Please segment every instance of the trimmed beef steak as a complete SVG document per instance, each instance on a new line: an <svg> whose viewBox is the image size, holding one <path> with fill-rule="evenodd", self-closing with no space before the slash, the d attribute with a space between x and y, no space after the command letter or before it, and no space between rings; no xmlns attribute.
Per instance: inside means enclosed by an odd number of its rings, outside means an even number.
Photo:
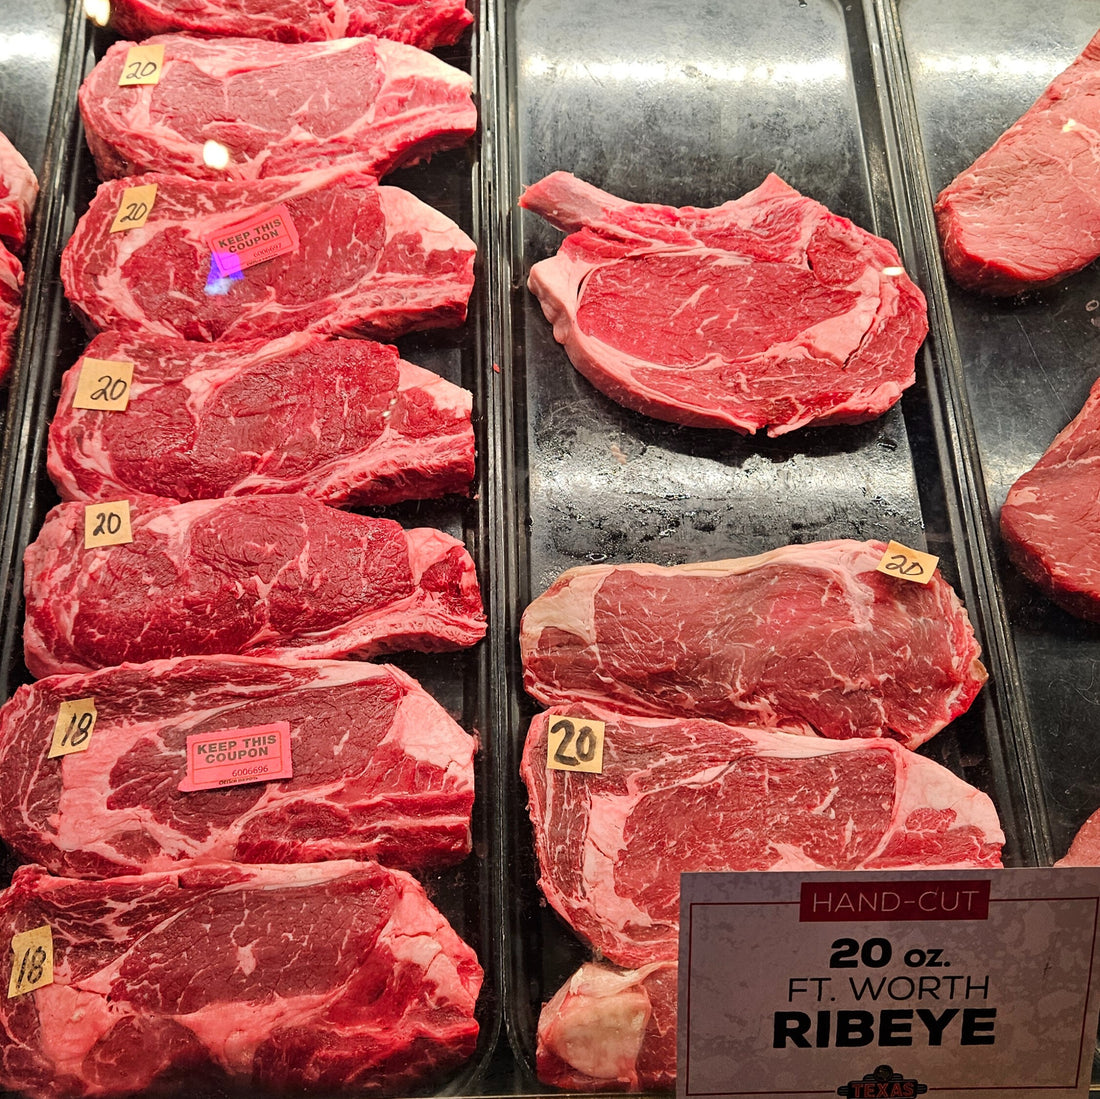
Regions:
<svg viewBox="0 0 1100 1099"><path fill-rule="evenodd" d="M1100 809L1097 809L1084 823L1076 834L1066 855L1055 863L1056 866L1100 866Z"/></svg>
<svg viewBox="0 0 1100 1099"><path fill-rule="evenodd" d="M1008 295L1058 281L1100 256L1100 164L1096 158L1095 135L1100 126L1100 104L1094 90L1100 74L1100 33L1089 42L1080 56L1050 84L1036 102L985 152L938 195L935 210L947 270L955 281L966 288L994 295Z"/></svg>
<svg viewBox="0 0 1100 1099"><path fill-rule="evenodd" d="M22 309L23 270L20 261L0 243L0 384L5 382L11 369L14 346Z"/></svg>
<svg viewBox="0 0 1100 1099"><path fill-rule="evenodd" d="M345 858L372 859L408 870L453 863L469 854L475 742L417 682L397 668L354 661L278 661L241 657L192 657L111 668L85 675L51 677L20 688L0 711L0 835L23 859L71 877L101 877L165 870L186 859L281 863ZM293 779L182 793L177 787L187 774L186 737L258 727L285 720L290 726ZM49 760L50 736L62 701L93 698L97 717L86 750Z"/></svg>
<svg viewBox="0 0 1100 1099"><path fill-rule="evenodd" d="M707 717L835 738L885 736L915 748L968 708L987 677L967 614L951 587L937 573L925 586L876 573L884 543L841 540L783 547L754 557L664 567L648 564L603 565L574 568L561 575L523 614L520 642L526 690L552 707L574 699L608 703L624 711L659 716Z"/></svg>
<svg viewBox="0 0 1100 1099"><path fill-rule="evenodd" d="M626 967L677 956L681 872L999 867L1004 836L991 800L943 767L884 738L833 742L704 720L627 717L606 706L563 701L553 713L606 722L602 774L580 774L547 768L547 732L554 715L539 714L530 725L522 761L540 871L540 887L553 908L603 957Z"/></svg>
<svg viewBox="0 0 1100 1099"><path fill-rule="evenodd" d="M68 298L93 326L197 340L270 339L296 330L390 339L406 332L461 324L473 283L474 244L453 222L402 189L379 186L373 177L343 168L331 168L281 178L244 182L211 182L154 174L103 183L62 254L61 273ZM253 216L271 212L282 203L287 209L300 241L296 249L240 271L237 277L218 277L206 238ZM112 234L109 230L127 188L153 184L159 189L145 225Z"/></svg>
<svg viewBox="0 0 1100 1099"><path fill-rule="evenodd" d="M630 971L598 963L585 963L543 1008L538 1021L537 1070L541 1082L577 1091L625 1091L674 1090L676 1080L677 962L661 960Z"/></svg>
<svg viewBox="0 0 1100 1099"><path fill-rule="evenodd" d="M258 493L301 492L330 504L387 504L466 491L475 469L470 392L402 359L394 347L363 340L329 340L299 332L274 341L206 344L144 334L124 335L111 331L98 335L85 350L86 357L136 364L126 412L73 408L82 359L63 376L58 409L49 432L48 471L64 500L108 499L142 493L183 500Z"/></svg>
<svg viewBox="0 0 1100 1099"><path fill-rule="evenodd" d="M0 238L8 247L20 253L25 245L28 227L36 202L38 191L38 184L35 174L25 159L4 134L0 132Z"/></svg>
<svg viewBox="0 0 1100 1099"><path fill-rule="evenodd" d="M405 649L441 651L472 645L484 635L485 621L473 563L460 541L434 528L403 529L396 522L341 512L299 495L272 495L180 504L155 497L130 497L133 543L84 549L85 504L68 502L52 509L24 556L25 660L35 677L184 655L213 654L290 655L303 659L374 655Z"/></svg>
<svg viewBox="0 0 1100 1099"><path fill-rule="evenodd" d="M894 245L853 225L771 175L756 190L712 210L629 203L559 171L526 190L519 203L569 233L556 256L533 265L528 283L574 366L607 396L633 410L676 423L751 433L766 427L773 437L810 424L853 424L875 418L891 407L914 380L914 357L928 329L924 297L903 270Z"/></svg>
<svg viewBox="0 0 1100 1099"><path fill-rule="evenodd" d="M479 1028L473 1012L483 976L479 963L411 876L370 863L339 861L301 866L244 866L214 863L162 873L93 881L52 878L38 867L21 867L0 899L0 933L7 944L13 935L48 923L52 930L54 982L1 1002L0 1084L39 1099L124 1096L171 1084L194 1090L197 1080L214 1073L222 1088L401 1093L458 1066L474 1052Z"/></svg>
<svg viewBox="0 0 1100 1099"><path fill-rule="evenodd" d="M372 34L428 49L455 42L473 19L461 0L316 0L111 0L111 26L124 36L137 39L172 31L190 31L198 34L241 36L287 42L315 41Z"/></svg>
<svg viewBox="0 0 1100 1099"><path fill-rule="evenodd" d="M1033 468L1013 483L1000 513L1000 529L1011 558L1024 575L1060 606L1079 617L1100 621L1100 550L1095 536L1100 527L1100 380L1096 381L1082 410L1057 436Z"/></svg>
<svg viewBox="0 0 1100 1099"><path fill-rule="evenodd" d="M162 79L155 85L119 87L130 42L116 42L83 83L78 97L87 139L101 179L155 172L176 173L194 178L243 180L292 174L341 164L377 176L465 143L478 125L469 76L420 49L370 37L286 46L255 39L204 39L168 34L147 41L165 46ZM204 162L204 144L215 140L229 152L226 168L211 168Z"/></svg>

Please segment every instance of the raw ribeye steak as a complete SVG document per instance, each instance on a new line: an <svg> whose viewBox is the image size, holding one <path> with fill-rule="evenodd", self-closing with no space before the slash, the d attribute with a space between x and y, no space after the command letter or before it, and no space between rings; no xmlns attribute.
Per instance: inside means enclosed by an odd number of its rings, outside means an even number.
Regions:
<svg viewBox="0 0 1100 1099"><path fill-rule="evenodd" d="M520 640L526 690L548 706L579 699L611 703L623 711L658 716L694 716L777 727L834 738L889 736L912 748L927 740L968 707L987 677L967 614L950 585L937 572L925 586L875 572L886 548L883 543L840 540L783 547L754 557L662 567L650 564L598 565L570 569L524 612Z"/></svg>
<svg viewBox="0 0 1100 1099"><path fill-rule="evenodd" d="M895 247L802 195L772 174L756 190L714 209L629 203L562 172L556 172L526 190L519 203L568 233L556 256L533 265L528 282L574 366L607 396L631 409L671 422L751 433L766 427L773 437L810 424L857 424L883 414L914 380L914 356L927 331L925 298L904 272Z"/></svg>
<svg viewBox="0 0 1100 1099"><path fill-rule="evenodd" d="M51 877L38 867L21 867L0 899L0 932L6 945L13 935L49 924L53 946L53 983L0 1002L0 1085L38 1099L77 1099L204 1089L204 1080L221 1093L226 1086L257 1090L401 1094L462 1064L476 1048L478 1024L473 1014L483 975L476 957L410 875L371 863L335 861L308 865L250 866L210 863L163 873L90 881Z"/></svg>
<svg viewBox="0 0 1100 1099"><path fill-rule="evenodd" d="M20 261L0 243L0 385L6 381L11 368L15 340L21 315L22 303L23 271Z"/></svg>
<svg viewBox="0 0 1100 1099"><path fill-rule="evenodd" d="M470 392L400 358L395 347L365 340L327 339L300 332L274 341L208 344L165 337L109 331L97 336L62 380L58 410L49 432L48 471L64 500L105 499L140 493L184 500L257 493L301 492L330 504L387 504L466 491L475 471ZM135 364L129 402L124 412L72 407L85 358ZM114 378L108 366L95 383L105 390Z"/></svg>
<svg viewBox="0 0 1100 1099"><path fill-rule="evenodd" d="M939 194L935 209L947 270L960 286L994 295L1007 295L1055 282L1100 256L1100 167L1096 155L1096 133L1100 126L1100 104L1095 91L1100 74L1100 33L1085 48L1081 55L1049 85L1036 102L985 152Z"/></svg>
<svg viewBox="0 0 1100 1099"><path fill-rule="evenodd" d="M610 708L574 702L535 717L528 732L521 768L528 792L542 891L555 910L600 954L619 965L634 966L677 955L681 872L834 870L997 867L1004 838L991 799L940 765L885 738L835 742L705 720L626 717ZM579 728L590 718L605 722L602 774L583 774L547 768L548 731L565 715Z"/></svg>
<svg viewBox="0 0 1100 1099"><path fill-rule="evenodd" d="M540 1082L577 1091L672 1090L676 1084L677 962L659 961L631 970L595 963L584 963L541 1010L537 1032L537 1070Z"/></svg>
<svg viewBox="0 0 1100 1099"><path fill-rule="evenodd" d="M300 495L272 495L183 503L146 496L129 497L133 542L84 549L85 503L66 503L53 508L24 556L25 660L33 676L78 673L123 663L199 654L293 655L301 659L375 655L406 649L443 651L472 645L485 634L485 619L473 563L460 541L434 528L403 529L397 522L338 511Z"/></svg>
<svg viewBox="0 0 1100 1099"><path fill-rule="evenodd" d="M83 83L78 97L87 139L101 179L159 171L209 179L250 179L291 174L340 163L377 176L417 162L438 151L462 145L475 131L478 119L471 98L472 78L421 49L371 37L286 45L254 39L204 39L168 34L142 44L164 46L163 74L156 85L118 86L132 42L116 42ZM226 167L208 167L203 149L208 141L218 142L229 154Z"/></svg>
<svg viewBox="0 0 1100 1099"><path fill-rule="evenodd" d="M1024 575L1067 611L1080 617L1100 621L1100 545L1097 541L1100 519L1100 381L1095 382L1082 410L1057 436L1035 466L1013 483L1000 513L1000 529L1011 558Z"/></svg>
<svg viewBox="0 0 1100 1099"><path fill-rule="evenodd" d="M38 184L35 174L25 159L4 134L0 132L0 239L10 248L18 252L22 251L26 240L28 224L32 216L38 193Z"/></svg>
<svg viewBox="0 0 1100 1099"><path fill-rule="evenodd" d="M1075 836L1066 855L1055 863L1056 866L1100 866L1100 808L1084 822Z"/></svg>
<svg viewBox="0 0 1100 1099"><path fill-rule="evenodd" d="M189 31L201 34L251 37L286 42L315 41L373 34L427 49L456 42L473 18L460 0L272 0L111 0L111 26L125 37L138 38L174 31Z"/></svg>
<svg viewBox="0 0 1100 1099"><path fill-rule="evenodd" d="M102 184L62 254L61 273L68 298L96 329L142 330L191 340L270 339L296 330L391 339L405 332L462 324L473 283L474 244L452 221L402 189L379 186L373 177L341 167L286 177L244 182L208 182L155 173ZM229 275L213 264L209 235L233 235L240 222L277 214L284 205L298 238L297 248ZM145 225L113 233L109 231L128 188L157 184L155 200Z"/></svg>
<svg viewBox="0 0 1100 1099"><path fill-rule="evenodd" d="M0 711L0 835L23 859L72 877L102 877L168 869L185 859L255 862L308 862L338 858L372 859L408 870L457 862L470 851L470 819L474 795L474 741L416 681L397 668L355 661L279 661L242 657L189 657L107 669L87 675L50 677L19 689ZM188 792L178 789L187 776L187 737L261 728L284 721L289 727L293 778ZM85 750L48 759L53 730L63 701L94 699L95 722ZM261 764L259 749L240 749L244 769Z"/></svg>

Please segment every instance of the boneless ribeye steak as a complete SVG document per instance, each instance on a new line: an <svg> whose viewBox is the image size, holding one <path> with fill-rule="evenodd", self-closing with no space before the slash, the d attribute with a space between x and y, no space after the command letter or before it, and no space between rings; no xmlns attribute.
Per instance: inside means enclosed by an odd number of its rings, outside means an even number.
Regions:
<svg viewBox="0 0 1100 1099"><path fill-rule="evenodd" d="M99 329L141 330L193 340L273 338L296 330L390 339L409 331L461 324L473 283L474 243L449 219L400 188L380 187L373 177L342 167L265 180L212 182L155 173L102 183L62 254L61 274L69 300ZM298 237L298 247L229 275L214 265L208 237L276 211L284 205ZM141 227L109 232L128 188L153 184L158 188L148 219Z"/></svg>
<svg viewBox="0 0 1100 1099"><path fill-rule="evenodd" d="M14 345L22 310L23 268L19 260L0 243L0 385L6 381L11 368Z"/></svg>
<svg viewBox="0 0 1100 1099"><path fill-rule="evenodd" d="M6 1088L41 1099L124 1096L165 1085L191 1084L208 1073L231 1085L262 1089L401 1093L462 1064L475 1049L479 1026L473 1014L483 975L476 957L410 875L370 863L336 861L306 865L248 866L213 863L162 873L92 881L50 877L40 867L21 867L0 899L0 931L6 944L15 934L49 924L53 943L53 983L1 1002L0 1082Z"/></svg>
<svg viewBox="0 0 1100 1099"><path fill-rule="evenodd" d="M142 44L164 46L163 70L157 84L119 87L131 42L116 42L83 83L78 97L85 133L102 179L159 171L209 179L245 179L292 174L341 163L377 176L464 143L475 131L478 117L471 99L472 78L421 49L371 37L286 45L251 39L205 39L167 34ZM203 152L208 141L218 142L229 154L226 166L209 167Z"/></svg>
<svg viewBox="0 0 1100 1099"><path fill-rule="evenodd" d="M38 193L38 184L35 174L25 159L4 134L0 132L0 239L15 251L20 252L25 245L28 224L33 213Z"/></svg>
<svg viewBox="0 0 1100 1099"><path fill-rule="evenodd" d="M483 636L486 626L473 562L460 541L434 528L404 529L394 521L341 512L300 495L271 495L182 503L146 496L129 498L133 542L84 549L85 503L64 503L52 509L24 556L25 660L34 676L82 672L123 663L198 654L294 655L299 658L367 657L403 649L443 651L472 645Z"/></svg>
<svg viewBox="0 0 1100 1099"><path fill-rule="evenodd" d="M138 38L174 31L189 31L201 34L251 37L286 42L315 41L365 35L376 35L427 49L454 43L473 19L461 0L325 0L111 0L111 26L124 36Z"/></svg>
<svg viewBox="0 0 1100 1099"><path fill-rule="evenodd" d="M280 661L241 657L188 657L106 669L86 675L52 677L21 687L0 711L0 769L6 777L0 796L0 835L22 858L69 877L103 877L168 869L186 859L284 863L340 858L372 859L407 870L454 863L469 853L475 742L417 682L398 668L355 661ZM288 724L293 778L206 790L180 791L187 774L187 737L254 729L279 722ZM85 750L48 759L52 731L62 702L92 698L96 721ZM262 758L241 748L244 766L255 766Z"/></svg>
<svg viewBox="0 0 1100 1099"><path fill-rule="evenodd" d="M475 471L470 392L400 358L396 348L366 340L327 339L300 332L272 341L202 343L146 334L124 335L111 330L97 336L62 380L58 410L49 429L48 471L64 500L108 499L137 492L184 500L257 493L301 492L331 504L387 504L466 491ZM73 407L83 363L88 359L135 364L129 402L124 412ZM104 367L95 384L100 390L114 385L112 367Z"/></svg>
<svg viewBox="0 0 1100 1099"><path fill-rule="evenodd" d="M1100 526L1100 381L1095 382L1082 410L1056 437L1034 467L1013 483L1000 513L1000 529L1011 558L1020 570L1055 602L1077 616L1100 621L1100 548L1096 539Z"/></svg>
<svg viewBox="0 0 1100 1099"><path fill-rule="evenodd" d="M521 768L526 783L543 893L557 912L606 959L629 967L676 956L678 945L681 872L999 867L1004 837L991 799L940 765L885 738L830 741L707 720L627 717L608 707L574 702L535 717L528 732ZM578 727L591 718L605 722L602 773L582 775L547 767L548 730L565 715Z"/></svg>
<svg viewBox="0 0 1100 1099"><path fill-rule="evenodd" d="M833 738L887 736L915 748L968 708L987 677L967 614L950 585L937 572L925 586L875 572L886 548L883 543L840 540L784 547L753 557L663 567L649 564L583 566L564 572L523 614L520 641L526 690L548 706L575 699L609 702L624 711L657 716L693 716L776 727Z"/></svg>
<svg viewBox="0 0 1100 1099"><path fill-rule="evenodd" d="M584 963L541 1010L537 1032L537 1071L541 1082L575 1091L672 1090L676 1082L676 1038L677 962L661 960L630 970L599 963Z"/></svg>
<svg viewBox="0 0 1100 1099"><path fill-rule="evenodd" d="M1048 86L1035 103L985 152L938 195L935 211L947 269L955 281L964 287L994 295L1007 295L1055 282L1100 256L1100 166L1096 154L1096 134L1100 126L1100 104L1094 91L1100 75L1100 33L1089 42L1080 56Z"/></svg>
<svg viewBox="0 0 1100 1099"><path fill-rule="evenodd" d="M574 366L609 397L636 411L681 424L779 435L809 424L854 424L877 417L894 404L914 378L915 353L928 330L924 297L904 272L894 245L857 227L771 175L756 190L714 209L629 203L559 171L527 189L519 203L569 233L556 255L533 265L528 282Z"/></svg>
<svg viewBox="0 0 1100 1099"><path fill-rule="evenodd" d="M1100 809L1097 809L1084 823L1075 836L1066 855L1056 862L1055 866L1100 866Z"/></svg>

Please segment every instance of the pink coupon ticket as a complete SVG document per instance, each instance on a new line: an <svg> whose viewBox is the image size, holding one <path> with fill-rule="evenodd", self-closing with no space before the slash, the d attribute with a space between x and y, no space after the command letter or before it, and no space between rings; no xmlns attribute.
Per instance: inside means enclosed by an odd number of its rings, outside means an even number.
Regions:
<svg viewBox="0 0 1100 1099"><path fill-rule="evenodd" d="M292 777L290 722L281 721L253 727L190 735L186 741L187 773L177 788L184 793Z"/></svg>

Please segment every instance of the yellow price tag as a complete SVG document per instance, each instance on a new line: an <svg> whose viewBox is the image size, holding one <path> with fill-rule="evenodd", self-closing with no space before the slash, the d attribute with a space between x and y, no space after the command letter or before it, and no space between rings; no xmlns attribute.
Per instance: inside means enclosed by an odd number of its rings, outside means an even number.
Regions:
<svg viewBox="0 0 1100 1099"><path fill-rule="evenodd" d="M155 200L157 188L156 183L126 188L123 192L119 207L109 231L113 233L138 228L144 225L151 213Z"/></svg>
<svg viewBox="0 0 1100 1099"><path fill-rule="evenodd" d="M875 570L890 576L899 577L920 584L927 584L934 572L939 559L938 556L912 549L894 541L890 541Z"/></svg>
<svg viewBox="0 0 1100 1099"><path fill-rule="evenodd" d="M550 715L547 742L547 769L602 773L605 723L597 720L559 715Z"/></svg>
<svg viewBox="0 0 1100 1099"><path fill-rule="evenodd" d="M158 83L162 74L165 48L163 44L157 45L134 45L127 52L118 86L154 85Z"/></svg>
<svg viewBox="0 0 1100 1099"><path fill-rule="evenodd" d="M85 505L85 526L84 547L89 548L129 543L134 540L131 529L129 500L122 500L89 504Z"/></svg>
<svg viewBox="0 0 1100 1099"><path fill-rule="evenodd" d="M72 402L74 408L110 411L125 411L129 401L134 369L133 362L108 360L84 357L79 373L76 392Z"/></svg>
<svg viewBox="0 0 1100 1099"><path fill-rule="evenodd" d="M73 753L87 751L97 718L94 698L67 701L60 704L53 732L50 750L47 758L54 758Z"/></svg>
<svg viewBox="0 0 1100 1099"><path fill-rule="evenodd" d="M52 931L48 924L13 936L11 940L12 964L8 990L9 999L53 983L53 954Z"/></svg>

